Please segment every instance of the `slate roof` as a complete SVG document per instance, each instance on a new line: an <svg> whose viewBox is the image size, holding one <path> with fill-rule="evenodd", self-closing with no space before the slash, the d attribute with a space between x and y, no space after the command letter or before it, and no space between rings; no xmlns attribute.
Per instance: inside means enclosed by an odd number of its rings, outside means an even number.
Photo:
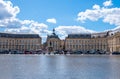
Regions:
<svg viewBox="0 0 120 79"><path fill-rule="evenodd" d="M0 37L15 38L39 38L41 37L37 34L14 34L4 33L0 33Z"/></svg>
<svg viewBox="0 0 120 79"><path fill-rule="evenodd" d="M66 38L91 38L91 34L68 34L68 37Z"/></svg>
<svg viewBox="0 0 120 79"><path fill-rule="evenodd" d="M53 34L47 36L48 39L52 38L56 38L59 39L58 35L54 34L56 33L51 33Z"/></svg>

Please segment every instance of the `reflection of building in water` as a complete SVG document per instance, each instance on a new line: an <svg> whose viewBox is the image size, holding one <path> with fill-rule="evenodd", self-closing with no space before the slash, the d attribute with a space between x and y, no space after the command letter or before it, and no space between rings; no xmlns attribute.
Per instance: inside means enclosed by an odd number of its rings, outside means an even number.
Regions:
<svg viewBox="0 0 120 79"><path fill-rule="evenodd" d="M52 34L47 36L47 48L49 52L57 50L60 50L60 45L61 41L58 36L58 35L55 34L55 29L53 29L53 33Z"/></svg>
<svg viewBox="0 0 120 79"><path fill-rule="evenodd" d="M0 33L0 50L18 50L22 51L27 50L37 50L41 48L41 37L37 34L12 34L4 33Z"/></svg>

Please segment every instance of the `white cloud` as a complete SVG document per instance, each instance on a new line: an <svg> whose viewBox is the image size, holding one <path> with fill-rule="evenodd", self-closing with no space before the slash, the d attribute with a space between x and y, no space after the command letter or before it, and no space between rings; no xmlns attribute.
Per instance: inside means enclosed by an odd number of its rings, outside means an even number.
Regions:
<svg viewBox="0 0 120 79"><path fill-rule="evenodd" d="M6 28L5 32L9 32L20 33L31 33L40 34L40 35L45 32L42 31L47 30L48 26L46 24L42 23L35 22L33 21L25 23L23 22L25 21L21 21L20 25L22 26L18 28Z"/></svg>
<svg viewBox="0 0 120 79"><path fill-rule="evenodd" d="M10 1L6 1L0 0L0 28L4 28L4 32L19 33L34 33L42 35L40 34L45 33L47 33L45 31L47 30L48 26L46 24L37 22L32 20L21 20L17 18L16 19L17 14L21 11L20 10L18 6L13 6L13 5Z"/></svg>
<svg viewBox="0 0 120 79"><path fill-rule="evenodd" d="M100 14L100 10L94 9L96 10L88 10L90 9L86 10L85 12L80 12L78 15L78 16L77 20L83 22L88 19L92 21L96 21L104 15Z"/></svg>
<svg viewBox="0 0 120 79"><path fill-rule="evenodd" d="M85 20L98 21L100 19L104 20L103 21L103 22L115 25L116 26L120 26L120 8L110 8L100 7L99 5L95 5L94 4L93 9L87 9L87 10L83 12L79 12L77 20L83 22L87 21ZM104 4L108 2L107 0ZM111 0L110 1L111 3Z"/></svg>
<svg viewBox="0 0 120 79"><path fill-rule="evenodd" d="M102 20L105 22L116 25L117 26L119 26L120 24L120 14L118 13L111 13L113 14L109 14ZM119 10L115 10L118 12L120 12L120 7ZM115 11L114 9L113 11Z"/></svg>
<svg viewBox="0 0 120 79"><path fill-rule="evenodd" d="M0 20L6 19L7 17L7 19L10 18L17 17L15 16L19 13L20 9L19 10L18 6L14 6L13 8L13 4L9 1L6 1L0 0Z"/></svg>
<svg viewBox="0 0 120 79"><path fill-rule="evenodd" d="M56 33L59 34L62 40L63 39L67 36L67 35L72 33L72 34L85 33L94 33L95 31L87 29L81 26L59 26L56 28L54 29L58 32Z"/></svg>
<svg viewBox="0 0 120 79"><path fill-rule="evenodd" d="M102 4L106 7L113 5L112 2L112 0L108 0Z"/></svg>
<svg viewBox="0 0 120 79"><path fill-rule="evenodd" d="M20 21L20 20L16 18L11 18L13 19L8 19L0 20L0 27L3 26L1 27L10 28L20 28L22 25L22 21Z"/></svg>
<svg viewBox="0 0 120 79"><path fill-rule="evenodd" d="M93 9L100 9L100 6L95 4L93 7Z"/></svg>
<svg viewBox="0 0 120 79"><path fill-rule="evenodd" d="M56 19L55 18L51 18L46 20L47 22L56 24Z"/></svg>
<svg viewBox="0 0 120 79"><path fill-rule="evenodd" d="M47 29L48 26L47 25L43 23L39 23L35 22L36 23L32 23L30 26L31 32L34 33L40 34L44 32L43 31Z"/></svg>

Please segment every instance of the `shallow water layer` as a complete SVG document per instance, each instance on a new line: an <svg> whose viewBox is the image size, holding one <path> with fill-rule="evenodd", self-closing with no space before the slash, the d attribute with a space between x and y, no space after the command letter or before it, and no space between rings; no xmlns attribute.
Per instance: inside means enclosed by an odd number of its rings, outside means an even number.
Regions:
<svg viewBox="0 0 120 79"><path fill-rule="evenodd" d="M0 79L120 79L120 56L89 56L71 55L35 55L0 55Z"/></svg>

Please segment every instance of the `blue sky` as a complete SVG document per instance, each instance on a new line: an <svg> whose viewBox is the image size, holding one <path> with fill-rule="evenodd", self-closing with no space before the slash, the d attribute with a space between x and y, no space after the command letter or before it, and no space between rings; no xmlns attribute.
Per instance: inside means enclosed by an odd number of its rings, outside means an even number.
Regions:
<svg viewBox="0 0 120 79"><path fill-rule="evenodd" d="M120 19L119 21L120 13L120 0L0 0L0 11L1 9L0 16L0 30L1 32L20 33L36 33L40 35L41 37L46 38L47 34L50 34L52 29L55 28L57 33L62 39L66 37L68 33L86 33L101 32L107 30L112 30L120 27Z"/></svg>

